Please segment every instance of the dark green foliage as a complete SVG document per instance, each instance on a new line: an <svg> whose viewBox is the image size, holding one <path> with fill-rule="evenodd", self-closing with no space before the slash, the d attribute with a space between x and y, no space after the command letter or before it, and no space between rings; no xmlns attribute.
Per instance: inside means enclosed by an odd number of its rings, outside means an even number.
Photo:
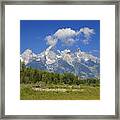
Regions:
<svg viewBox="0 0 120 120"><path fill-rule="evenodd" d="M20 83L28 84L29 83L39 83L41 82L45 84L63 84L74 85L78 85L82 84L94 86L99 86L100 82L100 80L96 78L86 79L84 79L84 80L79 77L74 75L75 74L69 73L60 74L56 73L51 73L46 71L34 69L30 67L25 67L25 66L24 62L20 62Z"/></svg>

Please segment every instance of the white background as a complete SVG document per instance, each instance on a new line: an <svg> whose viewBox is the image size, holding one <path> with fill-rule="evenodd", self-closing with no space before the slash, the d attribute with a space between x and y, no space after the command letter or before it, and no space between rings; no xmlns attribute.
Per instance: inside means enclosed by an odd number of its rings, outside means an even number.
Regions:
<svg viewBox="0 0 120 120"><path fill-rule="evenodd" d="M113 5L67 5L69 6L63 5L10 5L6 5L5 8L5 114L8 115L114 115L115 113L115 6ZM20 100L20 43L20 20L100 20L100 77L100 83L101 81L100 90L100 100L58 100Z"/></svg>

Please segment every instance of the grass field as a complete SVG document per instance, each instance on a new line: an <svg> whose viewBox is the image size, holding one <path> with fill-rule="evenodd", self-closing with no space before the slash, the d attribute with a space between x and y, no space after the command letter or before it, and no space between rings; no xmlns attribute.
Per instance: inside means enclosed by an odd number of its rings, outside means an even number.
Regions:
<svg viewBox="0 0 120 120"><path fill-rule="evenodd" d="M100 87L94 86L83 85L77 86L73 86L57 85L50 85L45 88L36 88L32 86L34 85L28 84L21 84L20 87L20 99L23 100L99 100L100 98Z"/></svg>

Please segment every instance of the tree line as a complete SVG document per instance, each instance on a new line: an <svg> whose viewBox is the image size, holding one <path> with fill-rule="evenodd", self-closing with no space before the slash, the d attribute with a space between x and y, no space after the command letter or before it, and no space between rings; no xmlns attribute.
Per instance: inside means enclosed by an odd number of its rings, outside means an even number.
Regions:
<svg viewBox="0 0 120 120"><path fill-rule="evenodd" d="M84 84L89 85L99 86L100 82L100 80L96 78L94 78L84 79L84 80L79 77L74 75L75 74L70 73L66 73L62 74L54 73L41 70L30 68L32 67L26 67L24 63L25 62L20 62L20 83L29 84L29 83L33 83L42 82L46 84L61 84L76 85Z"/></svg>

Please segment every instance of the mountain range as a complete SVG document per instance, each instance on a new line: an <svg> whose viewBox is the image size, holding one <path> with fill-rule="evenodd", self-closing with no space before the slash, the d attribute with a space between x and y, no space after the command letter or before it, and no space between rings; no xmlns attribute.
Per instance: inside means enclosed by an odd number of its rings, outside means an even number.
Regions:
<svg viewBox="0 0 120 120"><path fill-rule="evenodd" d="M68 49L62 50L64 51L56 50L51 46L50 45L47 49L42 52L38 54L36 54L31 50L30 49L26 49L20 56L20 60L25 63L26 67L31 67L36 69L45 70L50 72L61 73L66 73L64 72L73 73L75 75L79 76L81 78L99 78L100 76L100 59L97 57L80 50L79 48L74 52L72 52Z"/></svg>

